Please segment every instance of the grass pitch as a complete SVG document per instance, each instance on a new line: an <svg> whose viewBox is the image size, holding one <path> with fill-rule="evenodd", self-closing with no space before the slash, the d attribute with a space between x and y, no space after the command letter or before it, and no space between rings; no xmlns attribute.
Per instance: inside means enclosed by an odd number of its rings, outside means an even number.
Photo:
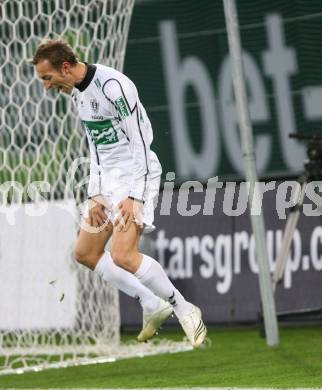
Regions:
<svg viewBox="0 0 322 390"><path fill-rule="evenodd" d="M255 328L232 328L210 329L208 334L212 344L206 348L177 354L131 359L111 363L49 370L37 373L28 373L20 375L0 376L0 388L96 388L199 387L234 387L289 388L322 387L322 329L319 325L309 327L285 327L281 329L281 343L279 347L273 348L267 347L265 340L259 337L259 331ZM161 336L178 340L182 338L182 331L164 331ZM135 334L125 336L125 339L134 338Z"/></svg>

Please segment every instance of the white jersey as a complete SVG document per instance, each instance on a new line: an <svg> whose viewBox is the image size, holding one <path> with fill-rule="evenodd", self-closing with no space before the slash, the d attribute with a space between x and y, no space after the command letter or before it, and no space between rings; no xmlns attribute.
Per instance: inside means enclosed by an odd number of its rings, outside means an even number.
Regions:
<svg viewBox="0 0 322 390"><path fill-rule="evenodd" d="M73 91L72 95L76 104L83 127L86 132L90 148L91 163L88 196L107 193L112 181L127 183L129 187L129 196L139 200L145 200L148 178L151 173L151 167L160 176L161 168L156 156L150 149L150 145L153 139L152 127L146 112L139 99L137 90L133 82L122 73L112 68L97 64L88 66L88 70L85 79Z"/></svg>

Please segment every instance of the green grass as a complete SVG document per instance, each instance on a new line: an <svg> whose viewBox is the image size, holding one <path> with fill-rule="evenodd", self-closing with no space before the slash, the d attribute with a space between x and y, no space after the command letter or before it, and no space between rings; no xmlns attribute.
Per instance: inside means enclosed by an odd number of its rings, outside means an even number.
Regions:
<svg viewBox="0 0 322 390"><path fill-rule="evenodd" d="M210 329L209 336L213 345L203 349L177 354L131 359L105 364L49 370L38 373L29 373L13 376L0 376L0 388L101 388L124 387L128 388L143 387L195 387L199 386L230 387L322 387L322 328L317 326L308 327L290 327L281 329L281 343L279 347L273 348L267 347L265 340L259 337L258 329L252 328L234 328ZM163 332L164 337L175 339L182 339L182 332Z"/></svg>

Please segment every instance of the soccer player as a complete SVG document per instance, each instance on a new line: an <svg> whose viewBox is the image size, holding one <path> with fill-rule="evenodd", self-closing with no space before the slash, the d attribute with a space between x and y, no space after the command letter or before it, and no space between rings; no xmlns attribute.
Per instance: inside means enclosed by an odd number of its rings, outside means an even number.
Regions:
<svg viewBox="0 0 322 390"><path fill-rule="evenodd" d="M88 267L112 285L129 295L138 299L143 309L143 327L138 337L138 341L145 341L151 338L174 311L191 344L195 347L199 347L205 339L207 330L202 320L200 309L187 301L174 286L159 263L154 259L138 252L138 243L143 230L149 231L153 230L154 208L154 200L159 190L161 167L156 154L149 149L153 136L151 124L144 108L141 103L134 83L122 73L112 68L98 64L90 64L79 61L70 46L62 40L47 40L40 44L35 53L32 62L46 89L54 89L72 95L88 139L91 160L88 193L89 198L75 248L75 257L78 262ZM111 252L105 250L106 242L112 237Z"/></svg>

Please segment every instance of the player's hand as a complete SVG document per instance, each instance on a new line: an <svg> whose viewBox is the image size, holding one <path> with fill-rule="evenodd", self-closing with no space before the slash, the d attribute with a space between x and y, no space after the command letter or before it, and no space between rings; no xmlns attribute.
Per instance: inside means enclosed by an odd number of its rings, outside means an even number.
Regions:
<svg viewBox="0 0 322 390"><path fill-rule="evenodd" d="M132 222L135 222L138 226L143 227L142 215L143 207L143 203L129 198L127 198L119 203L118 207L119 211L119 215L115 221L114 226L117 227L118 231L127 231L129 228Z"/></svg>
<svg viewBox="0 0 322 390"><path fill-rule="evenodd" d="M108 217L105 212L106 205L103 203L100 197L95 197L88 200L89 204L89 219L90 225L95 227L99 227L103 225L107 222L108 218Z"/></svg>

